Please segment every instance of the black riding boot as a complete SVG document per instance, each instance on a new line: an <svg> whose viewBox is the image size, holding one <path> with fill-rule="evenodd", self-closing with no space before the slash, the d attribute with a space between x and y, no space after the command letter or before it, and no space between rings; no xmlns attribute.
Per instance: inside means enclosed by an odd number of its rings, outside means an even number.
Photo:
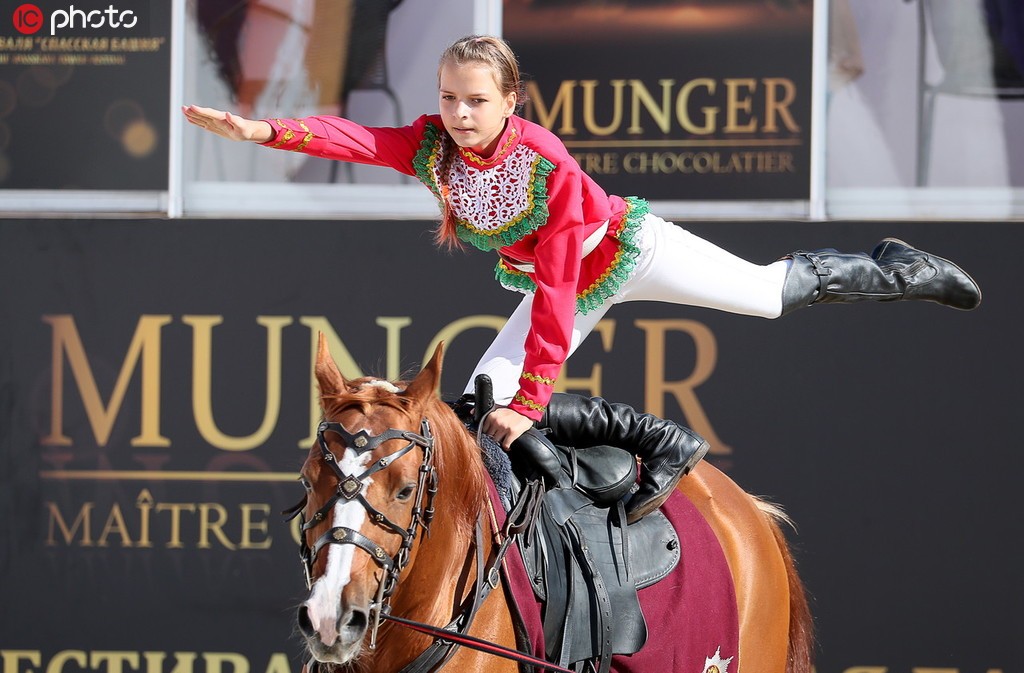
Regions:
<svg viewBox="0 0 1024 673"><path fill-rule="evenodd" d="M862 253L840 253L832 249L794 252L789 256L793 263L787 274L783 289L783 314L816 303L838 302L919 300L930 301L962 310L972 310L981 303L981 289L970 276L950 261L916 249L897 239L887 238L878 244L870 256Z"/></svg>
<svg viewBox="0 0 1024 673"><path fill-rule="evenodd" d="M708 451L709 444L693 431L674 422L637 411L626 404L610 403L601 398L588 398L577 395L559 393L552 396L544 416L537 424L542 431L546 430L554 443L578 447L609 445L627 450L642 459L638 488L626 506L627 520L631 523L660 507L669 496L682 476L688 473Z"/></svg>

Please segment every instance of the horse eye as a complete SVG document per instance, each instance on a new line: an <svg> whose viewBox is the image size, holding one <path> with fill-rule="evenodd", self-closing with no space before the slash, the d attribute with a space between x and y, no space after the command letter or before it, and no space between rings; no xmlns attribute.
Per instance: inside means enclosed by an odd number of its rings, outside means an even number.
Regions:
<svg viewBox="0 0 1024 673"><path fill-rule="evenodd" d="M312 487L309 481L304 477L300 477L300 482L304 489L308 492L312 492Z"/></svg>
<svg viewBox="0 0 1024 673"><path fill-rule="evenodd" d="M415 484L406 485L396 496L396 499L400 501L405 501L409 499L414 493L416 488Z"/></svg>

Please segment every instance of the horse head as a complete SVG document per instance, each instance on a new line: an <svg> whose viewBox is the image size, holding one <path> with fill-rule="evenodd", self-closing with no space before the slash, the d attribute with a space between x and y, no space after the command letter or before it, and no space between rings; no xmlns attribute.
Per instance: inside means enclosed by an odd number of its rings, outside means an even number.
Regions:
<svg viewBox="0 0 1024 673"><path fill-rule="evenodd" d="M425 545L424 533L430 530L430 544L443 545L446 537L463 535L482 507L483 482L448 489L439 485L438 473L447 471L463 481L483 472L479 464L443 466L456 460L480 463L473 451L452 452L467 443L469 436L437 394L443 353L440 344L429 362L408 385L368 377L346 381L333 360L321 334L315 370L321 396L323 419L300 474L306 494L302 508L301 543L310 594L298 609L298 627L314 660L327 663L349 665L373 649L381 611L436 611L444 601L438 583L444 577L446 558L439 558L434 581L410 582L398 593L398 582L414 572L415 559ZM435 508L445 512L431 528Z"/></svg>

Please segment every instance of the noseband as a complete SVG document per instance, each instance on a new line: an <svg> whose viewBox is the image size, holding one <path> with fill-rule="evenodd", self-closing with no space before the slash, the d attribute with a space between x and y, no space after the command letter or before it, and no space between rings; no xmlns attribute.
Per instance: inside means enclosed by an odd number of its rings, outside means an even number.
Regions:
<svg viewBox="0 0 1024 673"><path fill-rule="evenodd" d="M336 492L307 522L304 513L308 494L297 504L284 512L288 519L300 516L300 556L308 590L312 586L314 564L321 549L332 544L353 545L364 551L385 572L379 584L375 603L371 607L373 631L375 636L382 614L389 610L388 603L408 562L410 552L420 527L427 533L434 515L433 500L437 492L437 476L433 461L434 440L426 418L421 421L421 434L390 428L377 435L371 435L362 430L352 435L341 423L324 421L317 427L317 441L322 459L339 479ZM423 448L423 460L419 468L415 501L409 526L404 528L389 519L366 500L363 494L367 479L403 456L417 446ZM306 542L306 532L320 524L339 501L358 501L367 512L371 520L401 537L402 543L397 553L390 557L385 549L357 530L342 526L330 528L310 546ZM408 444L376 461L360 474L346 474L341 468L325 437L328 432L341 438L346 450L350 449L359 455L375 451L382 443L395 439L407 440Z"/></svg>

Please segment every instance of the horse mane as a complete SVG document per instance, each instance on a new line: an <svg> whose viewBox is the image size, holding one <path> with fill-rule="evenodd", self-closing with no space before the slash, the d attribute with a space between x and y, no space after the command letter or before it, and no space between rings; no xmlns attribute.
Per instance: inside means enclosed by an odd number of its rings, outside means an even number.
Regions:
<svg viewBox="0 0 1024 673"><path fill-rule="evenodd" d="M445 516L454 516L461 535L468 539L472 536L477 519L487 506L488 499L487 474L479 448L470 433L447 404L435 396L429 403L430 409L424 411L430 420L435 439L435 461L439 477L439 488L461 494L461 502L456 512L445 512Z"/></svg>
<svg viewBox="0 0 1024 673"><path fill-rule="evenodd" d="M443 515L447 522L455 526L459 535L471 538L479 513L484 510L488 499L486 473L482 458L473 438L451 409L436 395L428 400L421 413L428 420L434 439L434 462L438 475L438 496L446 501ZM404 391L409 382L403 381L390 382L370 377L349 381L349 389L338 394L321 395L321 401L325 417L336 417L353 408L367 416L375 405L390 407L413 419L415 431L419 433L418 418L413 418L415 401L394 391Z"/></svg>

